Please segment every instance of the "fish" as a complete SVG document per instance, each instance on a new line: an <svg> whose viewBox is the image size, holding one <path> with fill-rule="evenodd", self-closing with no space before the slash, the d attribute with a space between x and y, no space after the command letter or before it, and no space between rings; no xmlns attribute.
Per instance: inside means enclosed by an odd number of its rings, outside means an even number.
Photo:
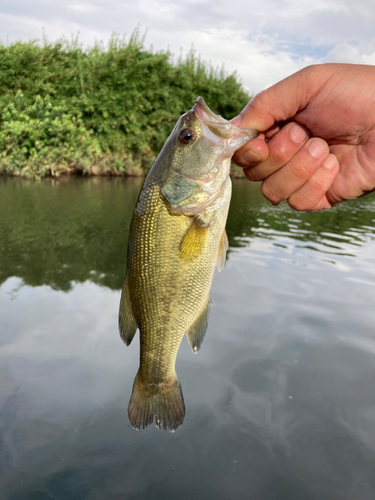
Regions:
<svg viewBox="0 0 375 500"><path fill-rule="evenodd" d="M155 422L156 427L174 432L184 421L185 407L182 389L175 370L176 357L182 340L185 334L193 352L199 351L206 332L211 301L209 293L216 265L221 270L225 264L228 241L225 228L231 195L230 164L233 153L258 134L255 130L237 128L228 121L212 112L202 97L198 97L192 109L180 117L146 177L133 214L129 232L126 275L120 301L119 332L125 344L130 345L138 328L140 335L140 364L134 382L127 413L131 424L137 431Z"/></svg>

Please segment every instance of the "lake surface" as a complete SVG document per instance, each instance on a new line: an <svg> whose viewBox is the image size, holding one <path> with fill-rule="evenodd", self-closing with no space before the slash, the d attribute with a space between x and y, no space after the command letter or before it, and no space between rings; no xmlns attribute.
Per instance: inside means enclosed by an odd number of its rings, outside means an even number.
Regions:
<svg viewBox="0 0 375 500"><path fill-rule="evenodd" d="M159 499L200 500L373 500L375 496L375 199L373 194L322 213L299 214L284 204L273 208L260 194L258 185L236 179L227 229L230 245L226 266L220 274L216 272L211 292L213 302L207 334L199 355L193 355L185 338L178 354L176 369L182 385L187 412L184 424L173 434L151 426L137 433L128 423L127 406L138 365L139 347L138 334L129 348L122 343L117 331L117 312L125 270L128 227L142 181L138 179L78 178L34 182L0 177L0 498L8 500L155 500Z"/></svg>

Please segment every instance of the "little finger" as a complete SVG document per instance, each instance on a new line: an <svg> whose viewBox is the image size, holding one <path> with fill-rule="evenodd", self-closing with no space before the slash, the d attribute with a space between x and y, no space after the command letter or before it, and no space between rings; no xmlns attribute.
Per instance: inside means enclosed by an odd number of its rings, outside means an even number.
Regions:
<svg viewBox="0 0 375 500"><path fill-rule="evenodd" d="M329 154L323 163L308 181L288 198L288 203L293 209L301 211L313 211L331 208L331 204L328 200L326 194L328 190L331 186L339 171L339 166L337 158L333 155Z"/></svg>

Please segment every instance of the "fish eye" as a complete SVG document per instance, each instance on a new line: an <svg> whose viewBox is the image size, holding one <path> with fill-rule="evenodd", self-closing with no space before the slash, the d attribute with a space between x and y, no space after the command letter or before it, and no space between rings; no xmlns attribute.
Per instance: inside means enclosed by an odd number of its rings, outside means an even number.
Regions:
<svg viewBox="0 0 375 500"><path fill-rule="evenodd" d="M185 129L181 131L179 135L179 139L182 144L187 144L193 141L195 137L195 135L193 131L189 129Z"/></svg>

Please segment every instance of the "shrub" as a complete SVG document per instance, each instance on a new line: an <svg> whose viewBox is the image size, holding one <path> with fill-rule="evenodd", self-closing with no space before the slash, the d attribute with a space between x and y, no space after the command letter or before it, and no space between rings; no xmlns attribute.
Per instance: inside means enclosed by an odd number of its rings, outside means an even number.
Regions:
<svg viewBox="0 0 375 500"><path fill-rule="evenodd" d="M143 40L137 29L128 41L114 34L106 47L101 42L86 50L75 38L70 41L62 39L54 43L45 42L40 45L34 41L0 46L0 171L31 176L41 176L66 170L78 170L88 173L95 171L110 173L141 173L148 170L180 115L191 108L197 96L202 95L213 110L226 118L231 118L243 108L249 98L234 74L227 76L223 70L217 70L202 62L192 50L186 58L180 58L173 65L170 52L153 52L145 50Z"/></svg>

